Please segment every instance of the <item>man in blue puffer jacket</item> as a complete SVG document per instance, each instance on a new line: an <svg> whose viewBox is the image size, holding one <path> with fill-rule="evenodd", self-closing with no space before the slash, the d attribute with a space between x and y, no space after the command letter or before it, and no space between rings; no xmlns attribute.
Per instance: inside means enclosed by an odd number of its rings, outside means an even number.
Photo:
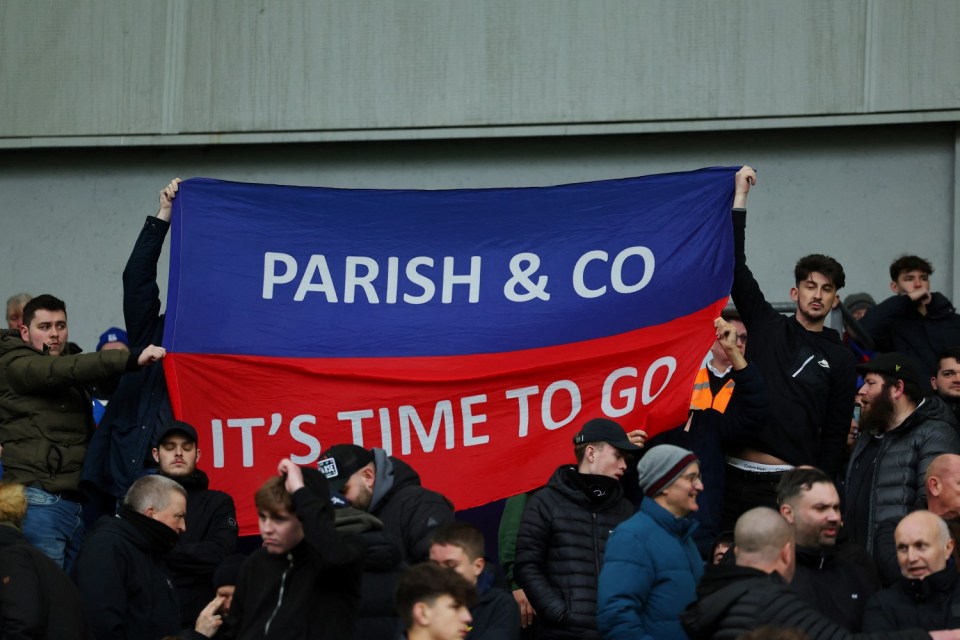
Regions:
<svg viewBox="0 0 960 640"><path fill-rule="evenodd" d="M685 607L696 599L696 585L703 573L703 564L691 534L698 524L688 515L697 510L697 496L703 489L698 460L691 451L667 444L651 448L638 465L639 484L645 496L638 512L616 528L609 539L599 582L597 623L604 638L647 640L653 639L674 640L686 637L678 617Z"/></svg>

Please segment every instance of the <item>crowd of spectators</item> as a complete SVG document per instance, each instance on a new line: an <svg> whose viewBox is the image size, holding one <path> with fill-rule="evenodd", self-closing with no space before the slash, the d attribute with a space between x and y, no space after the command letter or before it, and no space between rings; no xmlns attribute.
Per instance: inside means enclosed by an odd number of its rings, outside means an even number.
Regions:
<svg viewBox="0 0 960 640"><path fill-rule="evenodd" d="M424 488L415 468L382 450L345 443L326 448L315 466L302 467L285 458L254 495L261 541L253 553L243 553L232 496L215 489L199 465L202 442L194 426L173 417L161 361L165 356L157 266L181 181L174 179L161 191L159 212L147 218L123 272L124 328L109 327L93 353L83 353L69 339L66 303L53 295L16 294L6 302L7 329L0 331L0 638L188 638L475 639L960 638L960 423L960 317L947 297L931 290L932 264L916 255L900 256L890 265L891 297L878 303L862 292L839 299L846 280L841 263L820 253L800 257L795 266L794 313L781 314L768 302L746 261L746 204L757 174L745 166L735 176L733 306L713 322L716 339L693 384L687 421L652 437L600 416L583 421L573 438L571 456L535 490L507 499L499 525L499 558L490 558L482 529L458 520L441 487ZM835 307L844 313L843 333L826 326Z"/></svg>

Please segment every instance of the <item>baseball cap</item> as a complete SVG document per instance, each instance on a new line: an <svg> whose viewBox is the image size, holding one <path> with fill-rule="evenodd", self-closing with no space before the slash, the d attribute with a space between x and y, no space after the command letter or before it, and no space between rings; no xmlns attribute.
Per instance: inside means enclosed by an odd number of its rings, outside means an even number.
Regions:
<svg viewBox="0 0 960 640"><path fill-rule="evenodd" d="M164 440L169 435L173 433L181 433L187 436L194 443L198 442L198 438L197 433L193 426L185 422L175 420L168 423L162 428L158 434L157 439L158 444Z"/></svg>
<svg viewBox="0 0 960 640"><path fill-rule="evenodd" d="M877 355L870 361L857 365L856 369L861 375L869 373L885 374L906 381L912 381L922 389L924 385L919 374L921 368L916 359L909 355L898 352L890 352Z"/></svg>
<svg viewBox="0 0 960 640"><path fill-rule="evenodd" d="M575 445L597 442L605 442L622 451L636 451L643 448L630 442L623 428L617 422L603 418L594 418L585 423L578 434L572 439Z"/></svg>
<svg viewBox="0 0 960 640"><path fill-rule="evenodd" d="M329 448L325 454L321 456L317 463L317 468L327 479L332 493L342 493L343 486L352 475L375 460L372 452L359 446L351 444L339 444Z"/></svg>

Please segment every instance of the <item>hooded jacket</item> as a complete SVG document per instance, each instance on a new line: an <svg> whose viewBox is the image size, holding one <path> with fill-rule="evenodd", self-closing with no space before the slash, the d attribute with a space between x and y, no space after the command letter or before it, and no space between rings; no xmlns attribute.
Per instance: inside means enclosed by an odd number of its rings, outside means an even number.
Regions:
<svg viewBox="0 0 960 640"><path fill-rule="evenodd" d="M314 470L304 469L305 486L292 495L295 514L303 525L304 539L286 554L271 554L262 548L253 553L241 568L231 609L223 626L217 635L217 639L264 640L282 638L286 640L342 640L350 637L359 601L364 546L354 535L337 533L326 478Z"/></svg>
<svg viewBox="0 0 960 640"><path fill-rule="evenodd" d="M605 638L648 640L672 640L685 637L677 616L696 598L696 585L703 572L703 562L692 537L698 523L690 517L678 518L650 497L642 501L638 512L614 530L608 542L599 584L597 623Z"/></svg>
<svg viewBox="0 0 960 640"><path fill-rule="evenodd" d="M863 629L868 630L890 630L914 627L918 627L927 631L960 628L960 594L957 569L950 561L945 569L927 576L921 580L913 580L902 577L898 583L876 594L868 603L865 611Z"/></svg>
<svg viewBox="0 0 960 640"><path fill-rule="evenodd" d="M421 487L420 477L406 462L388 455L383 449L373 448L376 475L371 503L367 511L382 521L386 534L399 536L406 563L412 564L428 560L433 530L454 520L453 507L449 500L439 493Z"/></svg>
<svg viewBox="0 0 960 640"><path fill-rule="evenodd" d="M92 636L85 620L81 593L63 571L48 557L30 544L22 533L6 521L0 524L0 636L6 639L23 638L54 640L90 640Z"/></svg>
<svg viewBox="0 0 960 640"><path fill-rule="evenodd" d="M91 399L85 385L138 369L137 362L142 349L129 352L113 350L81 355L78 349L69 350L63 355L51 356L34 348L20 338L19 332L3 329L0 333L0 441L3 445L4 479L26 485L38 483L43 490L52 493L76 493L79 488L81 471L90 436L94 428Z"/></svg>
<svg viewBox="0 0 960 640"><path fill-rule="evenodd" d="M181 607L181 624L185 627L192 626L199 613L215 595L212 579L217 566L235 551L238 538L238 529L233 499L226 493L210 489L207 475L197 468L192 475L185 477L171 477L187 490L186 530L179 537L177 545L163 558L177 589Z"/></svg>
<svg viewBox="0 0 960 640"><path fill-rule="evenodd" d="M681 616L681 622L691 640L733 640L746 633L764 625L801 630L813 640L876 640L899 638L921 640L929 640L929 634L919 629L910 629L898 632L854 634L825 617L791 591L777 573L767 574L754 568L737 566L733 563L708 566L697 590L698 599Z"/></svg>
<svg viewBox="0 0 960 640"><path fill-rule="evenodd" d="M860 321L861 325L873 337L879 351L897 351L913 355L922 363L924 380L936 375L938 364L938 357L946 348L960 345L960 317L951 303L943 294L934 292L931 296L926 315L920 314L915 303L906 295L891 296L868 311Z"/></svg>
<svg viewBox="0 0 960 640"><path fill-rule="evenodd" d="M873 557L877 557L877 530L880 523L890 520L898 520L911 511L922 508L927 503L924 476L929 465L936 457L944 453L960 453L960 441L952 413L938 396L927 396L901 425L882 434L861 436L851 456L846 483L848 495L857 495L857 487L866 482L871 488L866 539L861 541ZM868 478L858 471L858 466L866 460L864 455L870 437L881 439L873 476Z"/></svg>
<svg viewBox="0 0 960 640"><path fill-rule="evenodd" d="M515 578L535 609L541 626L541 639L557 638L600 639L596 621L598 580L608 538L613 529L632 515L633 507L623 496L622 487L616 479L603 476L579 473L573 465L563 465L556 470L545 487L535 492L527 502L518 533L514 569Z"/></svg>
<svg viewBox="0 0 960 640"><path fill-rule="evenodd" d="M178 533L166 525L126 506L121 506L117 517L102 517L85 539L77 560L76 571L78 585L82 594L88 622L97 640L119 639L140 640L158 640L169 635L177 635L181 628L179 607L175 589L163 565L162 556L175 547ZM204 637L190 630L184 633L187 637Z"/></svg>

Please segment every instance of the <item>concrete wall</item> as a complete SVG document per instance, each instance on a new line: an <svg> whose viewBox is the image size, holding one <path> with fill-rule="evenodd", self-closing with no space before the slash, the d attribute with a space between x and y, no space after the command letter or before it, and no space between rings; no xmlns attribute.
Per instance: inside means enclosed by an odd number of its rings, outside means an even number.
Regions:
<svg viewBox="0 0 960 640"><path fill-rule="evenodd" d="M231 0L78 0L74 2L3 2L0 12L0 147L218 143L224 142L437 137L484 137L834 125L838 124L955 121L960 117L960 4L954 0L657 1L649 0L404 0L289 0L239 3Z"/></svg>
<svg viewBox="0 0 960 640"><path fill-rule="evenodd" d="M705 166L751 164L759 170L759 184L751 195L747 257L771 300L787 300L795 258L814 251L835 255L847 267L847 293L864 290L879 298L887 294L887 265L901 252L915 252L934 261L934 287L957 299L956 245L957 133L953 124L914 125L674 134L233 146L18 150L0 153L0 218L3 222L3 250L0 254L0 298L22 290L60 294L68 303L73 339L92 349L101 330L122 322L120 273L145 216L156 212L158 192L172 176L203 176L231 180L340 187L393 188L447 188L544 185L693 169ZM165 293L166 258L162 259L161 282Z"/></svg>

